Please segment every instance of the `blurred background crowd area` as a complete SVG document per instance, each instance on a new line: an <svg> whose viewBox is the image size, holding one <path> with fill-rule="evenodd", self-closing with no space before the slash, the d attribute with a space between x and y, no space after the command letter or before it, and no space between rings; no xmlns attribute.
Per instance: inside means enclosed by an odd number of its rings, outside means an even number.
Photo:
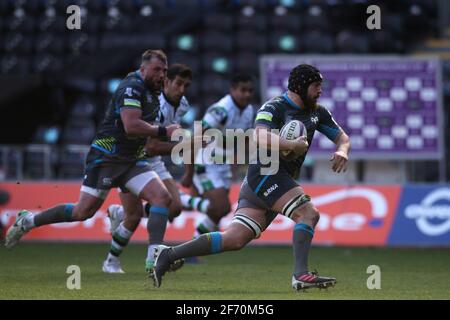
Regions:
<svg viewBox="0 0 450 320"><path fill-rule="evenodd" d="M184 120L183 126L189 127L195 119L199 119L209 105L228 93L230 76L236 71L245 71L255 76L255 94L253 103L256 108L261 104L259 57L268 54L380 55L385 54L420 56L430 54L438 55L442 59L443 91L445 154L449 153L450 52L449 1L423 0L366 1L362 0L158 0L0 0L0 136L0 180L31 179L81 179L85 153L103 117L110 96L119 81L129 72L138 68L141 54L147 48L159 48L166 52L170 63L186 63L194 70L194 79L187 96L193 107ZM301 175L304 181L327 183L338 182L382 183L429 182L449 180L449 161L423 160L374 161L360 160L351 163L352 178L332 178L328 175L318 175L328 164L310 157ZM81 9L81 30L68 30L66 26L67 6L77 4ZM381 30L368 30L366 24L368 16L367 6L377 4L381 10ZM178 167L174 170L182 173L182 168Z"/></svg>

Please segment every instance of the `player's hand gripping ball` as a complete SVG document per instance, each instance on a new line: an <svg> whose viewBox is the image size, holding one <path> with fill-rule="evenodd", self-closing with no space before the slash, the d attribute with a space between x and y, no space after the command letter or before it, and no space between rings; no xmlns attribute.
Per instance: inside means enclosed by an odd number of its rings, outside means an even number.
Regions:
<svg viewBox="0 0 450 320"><path fill-rule="evenodd" d="M297 120L292 120L285 124L282 128L280 132L280 137L281 137L287 140L294 140L300 137L304 137L305 138L307 137L307 133L306 129L304 125L301 121ZM286 159L288 160L292 160L296 159L299 155L293 151L281 151L281 156Z"/></svg>

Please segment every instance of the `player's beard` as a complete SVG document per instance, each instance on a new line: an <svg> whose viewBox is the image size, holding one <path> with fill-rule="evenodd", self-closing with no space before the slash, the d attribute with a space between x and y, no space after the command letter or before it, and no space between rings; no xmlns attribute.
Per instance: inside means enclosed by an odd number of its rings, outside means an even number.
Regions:
<svg viewBox="0 0 450 320"><path fill-rule="evenodd" d="M146 79L144 80L147 87L152 91L159 94L162 90L163 86L163 81L157 82L150 79Z"/></svg>
<svg viewBox="0 0 450 320"><path fill-rule="evenodd" d="M307 107L309 110L313 110L317 109L318 105L317 104L317 99L315 99L308 97L305 102L306 109Z"/></svg>

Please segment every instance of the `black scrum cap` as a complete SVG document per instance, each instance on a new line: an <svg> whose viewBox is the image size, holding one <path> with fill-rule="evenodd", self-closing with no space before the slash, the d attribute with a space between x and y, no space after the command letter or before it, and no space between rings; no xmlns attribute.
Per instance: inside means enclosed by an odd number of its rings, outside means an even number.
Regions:
<svg viewBox="0 0 450 320"><path fill-rule="evenodd" d="M306 64L300 64L291 70L288 81L288 89L293 92L298 94L304 102L307 97L307 91L310 84L317 81L322 82L323 78L318 69L313 66Z"/></svg>

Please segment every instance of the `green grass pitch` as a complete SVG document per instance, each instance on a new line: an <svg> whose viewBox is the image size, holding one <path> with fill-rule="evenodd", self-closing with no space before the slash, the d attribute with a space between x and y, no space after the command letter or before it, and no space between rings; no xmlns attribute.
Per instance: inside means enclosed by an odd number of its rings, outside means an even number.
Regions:
<svg viewBox="0 0 450 320"><path fill-rule="evenodd" d="M249 247L237 252L230 252L201 258L201 264L187 264L175 273L169 273L164 277L162 287L156 290L144 271L145 245L134 244L127 247L122 256L122 265L126 274L104 274L101 270L102 262L109 248L109 244L77 244L21 243L12 252L0 247L0 299L201 299L228 299L232 300L245 299L374 299L450 299L450 251L445 249L394 249L313 247L311 251L310 266L317 269L323 275L335 276L338 281L336 287L325 290L312 289L305 293L294 292L290 287L293 260L291 247ZM78 265L81 269L81 290L68 290L65 283L70 275L65 271L69 265ZM369 275L366 271L369 265L378 265L381 269L381 290L369 290L366 285Z"/></svg>

